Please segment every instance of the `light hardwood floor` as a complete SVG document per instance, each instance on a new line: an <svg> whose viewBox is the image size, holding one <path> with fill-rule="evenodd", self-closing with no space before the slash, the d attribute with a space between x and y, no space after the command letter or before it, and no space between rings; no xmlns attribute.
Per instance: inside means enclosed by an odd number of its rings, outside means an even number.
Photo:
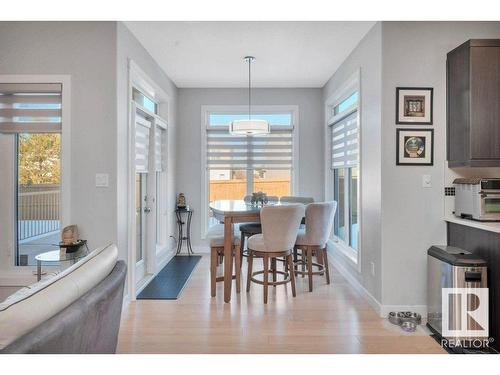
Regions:
<svg viewBox="0 0 500 375"><path fill-rule="evenodd" d="M297 278L297 297L292 299L290 286L270 288L268 305L263 304L262 286L253 284L249 295L242 289L241 295L236 294L234 288L231 304L223 303L223 284L218 282L216 298L210 298L209 271L209 256L205 255L191 277L180 298L174 301L158 300L144 300L132 302L123 313L118 345L119 353L330 353L444 353L440 346L429 336L423 326L415 333L410 334L380 318L360 294L350 286L335 268L331 267L332 282L328 287L323 277L315 277L313 293L307 292L307 278ZM242 286L246 285L246 260L244 260ZM261 267L261 261L257 260L254 269Z"/></svg>

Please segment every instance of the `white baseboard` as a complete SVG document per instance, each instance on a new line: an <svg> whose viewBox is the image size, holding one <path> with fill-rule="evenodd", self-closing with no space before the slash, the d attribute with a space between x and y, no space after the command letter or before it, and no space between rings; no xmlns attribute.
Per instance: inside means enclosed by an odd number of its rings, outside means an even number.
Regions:
<svg viewBox="0 0 500 375"><path fill-rule="evenodd" d="M351 272L345 268L343 264L341 264L330 250L328 250L329 254L329 260L332 265L336 268L355 290L362 294L362 295L370 305L376 311L379 316L381 316L382 306L378 300L369 292L366 289L356 278L352 276Z"/></svg>
<svg viewBox="0 0 500 375"><path fill-rule="evenodd" d="M425 319L427 315L427 305L383 305L369 292L366 289L351 273L343 264L338 261L336 256L332 253L329 259L333 265L349 283L353 288L362 294L367 301L374 309L381 318L387 318L389 312L407 311L416 312L420 314Z"/></svg>

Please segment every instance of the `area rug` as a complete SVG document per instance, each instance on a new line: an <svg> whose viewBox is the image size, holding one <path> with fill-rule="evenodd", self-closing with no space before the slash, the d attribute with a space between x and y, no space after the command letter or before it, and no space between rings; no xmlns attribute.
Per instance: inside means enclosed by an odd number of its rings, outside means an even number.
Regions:
<svg viewBox="0 0 500 375"><path fill-rule="evenodd" d="M202 257L193 255L191 256L174 256L169 262L140 293L136 299L171 300L178 299L186 285L192 273Z"/></svg>

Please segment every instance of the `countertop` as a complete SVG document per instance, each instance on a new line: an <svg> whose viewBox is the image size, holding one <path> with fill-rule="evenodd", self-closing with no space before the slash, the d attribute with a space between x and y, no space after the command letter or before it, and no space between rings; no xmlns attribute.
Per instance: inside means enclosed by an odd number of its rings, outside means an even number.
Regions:
<svg viewBox="0 0 500 375"><path fill-rule="evenodd" d="M448 222L466 226L472 227L483 230L493 232L500 233L500 222L482 222L465 219L460 218L450 215L445 217L445 221Z"/></svg>

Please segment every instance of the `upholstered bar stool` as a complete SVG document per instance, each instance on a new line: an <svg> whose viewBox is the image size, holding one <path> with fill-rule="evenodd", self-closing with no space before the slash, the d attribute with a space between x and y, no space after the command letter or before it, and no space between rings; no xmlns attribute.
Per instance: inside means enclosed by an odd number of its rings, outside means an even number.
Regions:
<svg viewBox="0 0 500 375"><path fill-rule="evenodd" d="M296 240L300 222L304 214L304 205L293 204L284 206L266 206L261 209L260 215L263 233L251 236L248 240L248 263L247 292L250 291L251 281L263 285L264 291L264 302L266 305L268 298L268 285L274 286L291 283L293 297L296 296L294 272L278 271L276 267L276 259L279 257L285 257L288 265L288 269L293 270L292 251ZM263 270L259 271L253 272L253 263L254 257L259 257L263 258ZM269 263L270 259L272 264L271 270L273 278L272 282L269 281L269 274L270 270ZM263 274L263 279L262 281L255 278L258 274ZM283 280L277 281L277 274L283 275Z"/></svg>
<svg viewBox="0 0 500 375"><path fill-rule="evenodd" d="M281 203L300 203L306 205L314 202L314 198L310 197L290 196L283 196L279 199ZM293 259L295 263L298 259L297 256L297 252L295 248L294 250ZM305 218L303 218L301 222L301 228L304 227L305 223ZM321 261L320 257L318 257L318 261Z"/></svg>
<svg viewBox="0 0 500 375"><path fill-rule="evenodd" d="M257 222L253 223L248 223L240 224L239 227L241 234L241 240L240 240L242 256L248 256L248 254L245 250L245 239L253 235L262 233L261 224L262 223ZM277 203L280 199L276 196L268 196L267 198L269 203ZM244 201L249 204L251 203L252 195L248 195L244 197Z"/></svg>
<svg viewBox="0 0 500 375"><path fill-rule="evenodd" d="M314 203L309 204L306 208L305 217L305 229L299 230L295 245L295 249L300 249L302 252L301 260L295 261L295 274L308 275L309 289L311 293L313 289L313 275L326 275L326 283L330 283L328 260L326 246L333 224L337 203L333 200L332 202ZM312 262L313 251L321 259L323 264ZM297 270L297 265L302 265L302 270ZM313 267L317 267L318 271L313 271Z"/></svg>
<svg viewBox="0 0 500 375"><path fill-rule="evenodd" d="M224 236L214 237L210 239L210 249L211 253L210 268L211 290L211 296L214 297L216 296L216 283L224 280L224 277L222 276L217 277L217 267L222 264L222 260L224 256ZM241 286L241 271L240 240L237 238L234 239L232 255L235 263L235 273L232 277L236 280L236 292L240 294Z"/></svg>

